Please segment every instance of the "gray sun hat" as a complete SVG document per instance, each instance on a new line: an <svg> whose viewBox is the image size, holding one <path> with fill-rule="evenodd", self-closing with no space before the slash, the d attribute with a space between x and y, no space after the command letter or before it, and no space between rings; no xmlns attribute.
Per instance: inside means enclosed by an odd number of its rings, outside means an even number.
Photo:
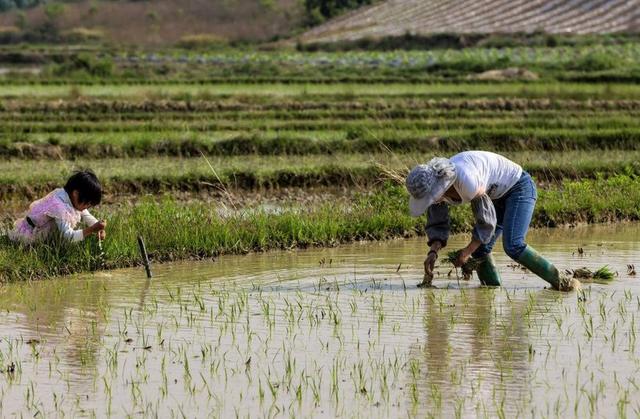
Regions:
<svg viewBox="0 0 640 419"><path fill-rule="evenodd" d="M456 174L455 167L448 158L435 157L426 164L418 165L411 170L406 179L406 187L410 194L409 207L411 216L417 217L423 214L427 208L442 198L445 192L452 186L456 179Z"/></svg>

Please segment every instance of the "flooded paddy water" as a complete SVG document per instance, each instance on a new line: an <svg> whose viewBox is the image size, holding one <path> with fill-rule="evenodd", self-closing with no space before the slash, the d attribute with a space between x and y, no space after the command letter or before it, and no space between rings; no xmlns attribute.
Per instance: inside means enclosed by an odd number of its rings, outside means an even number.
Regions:
<svg viewBox="0 0 640 419"><path fill-rule="evenodd" d="M147 280L142 269L112 271L32 283L4 284L0 290L0 409L2 416L34 416L283 417L497 417L551 417L640 416L640 348L636 343L640 302L640 278L627 271L627 264L640 264L640 224L532 231L528 241L563 268L610 266L618 275L610 285L585 284L582 292L564 294L544 289L544 281L513 266L501 251L496 254L505 287L498 289L481 288L478 281L457 281L443 265L435 289L418 289L426 247L425 238L349 245L335 248L222 257L213 262L154 265L155 279ZM466 237L456 236L449 243L451 250L464 245Z"/></svg>

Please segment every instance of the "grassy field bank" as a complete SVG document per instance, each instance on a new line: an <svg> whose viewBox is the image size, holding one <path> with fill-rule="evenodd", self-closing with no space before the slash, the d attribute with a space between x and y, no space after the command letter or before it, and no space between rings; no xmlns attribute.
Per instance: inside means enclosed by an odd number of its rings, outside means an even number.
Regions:
<svg viewBox="0 0 640 419"><path fill-rule="evenodd" d="M313 208L294 207L282 208L276 211L261 209L233 211L222 215L206 204L195 202L185 204L169 199L158 201L150 200L131 206L124 205L99 215L109 221L109 236L104 245L106 256L106 267L112 268L136 265L139 259L135 237L140 233L146 240L153 261L163 261L190 258L212 258L219 255L278 249L302 248L312 246L331 246L348 241L405 237L423 234L424 218L410 218L407 209L407 195L403 187L387 185L384 190L355 199L352 205L338 205L330 203ZM565 182L541 191L533 222L533 226L550 226L586 222L602 222L640 219L640 210L636 204L640 199L640 181L634 177L617 176L606 179ZM0 248L0 281L43 278L57 275L103 268L95 240L91 239L84 244L60 246L42 245L26 248L5 243ZM472 224L469 208L456 208L452 217L452 232L468 231Z"/></svg>
<svg viewBox="0 0 640 419"><path fill-rule="evenodd" d="M3 199L20 200L35 199L64 184L67 176L73 169L90 168L98 174L108 196L115 198L120 195L143 194L160 194L168 192L182 192L219 191L222 187L238 191L249 190L276 190L282 188L300 188L300 195L304 194L306 188L327 186L375 190L394 174L404 175L416 164L423 163L435 156L449 153L401 153L378 153L287 156L268 156L256 155L195 157L191 158L156 157L85 160L40 160L29 170L23 170L30 160L12 159L0 162L0 195ZM640 175L640 150L610 150L597 153L586 151L544 152L530 151L501 153L520 164L542 184L557 183L565 179L588 179L619 174Z"/></svg>
<svg viewBox="0 0 640 419"><path fill-rule="evenodd" d="M105 84L90 82L84 86L80 83L48 84L33 83L25 84L14 83L4 86L0 92L0 97L11 99L21 97L47 99L59 97L75 97L80 96L102 98L159 98L181 100L223 98L235 95L248 95L285 97L311 95L316 95L348 99L357 96L379 96L427 98L495 98L509 96L529 98L569 98L578 100L595 99L637 99L640 95L640 85L633 83L594 84L586 83L548 82L535 83L517 82L493 83L404 83L351 83L338 80L327 80L327 83L271 83L267 82L245 83L162 83L158 84L128 83L119 84L109 83Z"/></svg>

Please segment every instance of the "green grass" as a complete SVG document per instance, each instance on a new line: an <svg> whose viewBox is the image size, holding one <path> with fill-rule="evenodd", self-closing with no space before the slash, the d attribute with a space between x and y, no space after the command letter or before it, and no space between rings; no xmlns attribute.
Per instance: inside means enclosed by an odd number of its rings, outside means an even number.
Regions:
<svg viewBox="0 0 640 419"><path fill-rule="evenodd" d="M222 216L203 202L181 203L168 199L160 202L148 200L132 206L119 206L99 215L109 221L108 238L104 244L108 267L132 266L138 262L138 250L135 238L139 233L145 237L150 254L155 261L213 257L217 255L299 247L335 245L339 243L367 239L381 239L410 236L423 233L424 218L411 218L406 210L407 194L402 186L387 186L386 190L356 199L352 205L337 205L331 202L316 208L289 207L275 214L260 210L241 211ZM565 223L614 221L623 219L640 220L640 180L634 177L618 176L610 178L563 183L541 192L532 224L536 226L554 226ZM98 266L96 242L91 240L79 245L54 246L40 245L28 249L4 243L0 249L0 280L4 281L39 278L94 269ZM452 232L469 231L473 220L468 208L460 207L452 211Z"/></svg>
<svg viewBox="0 0 640 419"><path fill-rule="evenodd" d="M480 149L502 152L529 151L559 151L578 150L595 152L602 150L640 150L640 128L567 129L474 129L445 131L386 129L363 125L352 129L298 131L288 130L191 132L122 132L58 134L17 134L11 139L0 140L0 156L24 159L101 159L106 158L171 156L180 157L198 156L202 153L218 156L261 155L265 156L286 155L327 155L356 153L367 154L391 151L398 154L437 152L450 153L466 149Z"/></svg>

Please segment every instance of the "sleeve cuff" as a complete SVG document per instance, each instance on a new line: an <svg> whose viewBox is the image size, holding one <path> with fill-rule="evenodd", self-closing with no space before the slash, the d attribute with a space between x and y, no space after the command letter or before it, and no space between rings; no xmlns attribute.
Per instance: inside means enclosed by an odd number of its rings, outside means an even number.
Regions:
<svg viewBox="0 0 640 419"><path fill-rule="evenodd" d="M91 226L99 221L99 220L92 215L88 210L84 210L82 213L82 218L85 223L87 226Z"/></svg>
<svg viewBox="0 0 640 419"><path fill-rule="evenodd" d="M446 247L447 243L447 240L445 240L437 238L433 238L428 240L427 244L429 247L432 246L433 243L437 241L441 243L442 244L442 248Z"/></svg>
<svg viewBox="0 0 640 419"><path fill-rule="evenodd" d="M486 244L490 243L490 242L493 237L495 230L495 228L491 230L488 234L482 234L486 237L483 238L479 233L476 227L473 231L472 234L472 238L478 240L484 244Z"/></svg>

